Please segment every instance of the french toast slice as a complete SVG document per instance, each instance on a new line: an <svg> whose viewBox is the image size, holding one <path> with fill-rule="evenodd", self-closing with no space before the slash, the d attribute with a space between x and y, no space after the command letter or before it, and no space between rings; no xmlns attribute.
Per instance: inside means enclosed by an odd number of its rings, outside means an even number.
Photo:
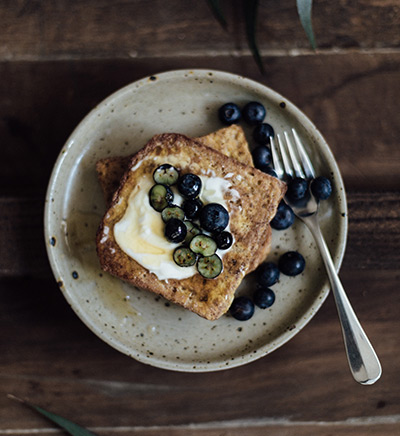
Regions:
<svg viewBox="0 0 400 436"><path fill-rule="evenodd" d="M253 161L243 129L239 126L235 124L204 136L195 139L205 145L215 149L228 156L232 157L245 164L253 166ZM100 159L96 164L96 169L98 178L106 203L109 204L115 191L117 190L121 179L128 166L133 155L124 157L120 156Z"/></svg>
<svg viewBox="0 0 400 436"><path fill-rule="evenodd" d="M244 131L239 125L234 124L218 130L202 137L194 138L195 140L243 163L252 166L254 166L252 157ZM128 167L133 155L128 156L122 156L103 158L96 163L96 169L99 182L107 205L111 202L112 198L120 183L122 177ZM259 247L260 253L260 263L264 261L270 252L271 246L272 230L270 227L268 231L268 236ZM248 274L256 269L259 265L255 264L249 269Z"/></svg>
<svg viewBox="0 0 400 436"><path fill-rule="evenodd" d="M180 305L209 320L216 320L228 310L234 297L234 293L245 275L265 258L264 241L270 237L270 222L286 190L286 185L278 179L274 178L183 135L170 133L154 136L143 149L133 156L98 230L96 240L97 251L102 269L136 286L161 295L172 302ZM235 242L223 257L223 271L216 279L205 279L198 273L182 280L172 279L162 280L130 257L118 246L114 234L114 226L123 218L129 203L129 199L135 196L142 186L148 184L155 169L166 162L175 166L182 174L189 173L229 180L230 186L223 194L230 216L230 231L233 235ZM171 262L172 258L173 245L171 249Z"/></svg>
<svg viewBox="0 0 400 436"><path fill-rule="evenodd" d="M252 156L243 129L239 125L233 124L231 126L220 129L205 136L197 138L197 141L247 165L254 166Z"/></svg>
<svg viewBox="0 0 400 436"><path fill-rule="evenodd" d="M111 202L113 196L119 186L121 179L128 167L133 155L128 156L119 156L104 158L96 162L96 170L99 183L102 190L103 196L107 205Z"/></svg>

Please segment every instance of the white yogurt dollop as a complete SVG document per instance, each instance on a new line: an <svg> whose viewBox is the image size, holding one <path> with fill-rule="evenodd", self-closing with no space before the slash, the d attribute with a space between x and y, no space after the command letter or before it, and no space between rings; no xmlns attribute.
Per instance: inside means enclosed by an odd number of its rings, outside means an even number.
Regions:
<svg viewBox="0 0 400 436"><path fill-rule="evenodd" d="M174 244L168 241L164 234L164 225L160 213L154 210L149 203L149 192L155 181L150 176L143 179L133 190L128 200L128 206L123 217L114 227L114 237L120 248L129 256L149 271L155 274L160 280L173 279L186 279L197 273L196 267L180 267L173 261L173 251L181 244ZM200 197L203 203L218 203L228 209L223 195L231 186L230 182L223 178L200 176L203 185ZM184 200L173 186L174 196L174 204L181 205ZM225 251L217 250L217 254L222 258Z"/></svg>

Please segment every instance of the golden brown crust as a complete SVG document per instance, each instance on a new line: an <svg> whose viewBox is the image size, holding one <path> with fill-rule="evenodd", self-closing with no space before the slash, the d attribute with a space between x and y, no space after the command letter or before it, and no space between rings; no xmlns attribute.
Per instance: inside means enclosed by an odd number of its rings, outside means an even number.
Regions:
<svg viewBox="0 0 400 436"><path fill-rule="evenodd" d="M126 171L98 230L97 237L97 250L102 268L112 274L137 286L159 294L209 320L215 320L228 310L237 288L245 275L257 266L265 257L265 241L270 239L270 221L273 217L286 189L286 185L277 179L226 156L183 135L170 133L154 136L142 150L132 157L128 171ZM224 270L216 279L208 280L196 274L190 278L181 280L161 280L140 265L121 250L114 239L113 227L124 215L131 191L143 178L150 177L157 166L167 162L173 164L183 173L205 174L228 179L232 187L224 195L230 214L230 229L236 239L234 244L224 257Z"/></svg>
<svg viewBox="0 0 400 436"><path fill-rule="evenodd" d="M226 155L234 158L243 163L253 166L253 161L243 129L237 125L233 125L195 139L198 141ZM125 157L117 157L103 158L97 162L96 167L98 178L107 205L111 202L113 194L117 189L120 183L121 178L128 167L129 163L133 155Z"/></svg>
<svg viewBox="0 0 400 436"><path fill-rule="evenodd" d="M239 126L234 124L230 126L196 139L201 143L216 150L245 164L252 166L254 166L253 161L243 129Z"/></svg>
<svg viewBox="0 0 400 436"><path fill-rule="evenodd" d="M234 124L228 127L222 128L205 136L196 138L196 140L228 156L236 159L240 162L253 166L253 161L243 129L239 126ZM120 184L121 179L128 167L133 155L124 157L120 156L115 157L103 158L97 162L96 167L99 182L107 205L109 205L115 192ZM270 252L271 244L271 230L268 237L259 248L265 254L262 258L260 262L264 261ZM257 268L257 263L248 270L250 272Z"/></svg>
<svg viewBox="0 0 400 436"><path fill-rule="evenodd" d="M125 157L121 156L100 159L96 164L96 170L98 179L107 205L111 202L113 195L116 191L120 184L121 179L128 167L133 155Z"/></svg>

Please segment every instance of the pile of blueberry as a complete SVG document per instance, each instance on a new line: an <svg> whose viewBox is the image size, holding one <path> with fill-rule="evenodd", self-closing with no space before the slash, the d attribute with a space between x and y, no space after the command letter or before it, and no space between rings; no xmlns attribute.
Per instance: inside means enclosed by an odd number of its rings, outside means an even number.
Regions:
<svg viewBox="0 0 400 436"><path fill-rule="evenodd" d="M188 267L196 264L198 272L204 277L210 279L215 278L223 271L223 264L221 258L216 254L217 248L223 250L230 248L233 242L233 237L231 233L225 230L229 222L229 213L221 204L215 203L203 204L199 197L202 186L201 178L191 173L180 175L178 170L172 165L166 163L156 168L153 174L155 185L150 189L149 196L150 205L160 213L165 225L164 233L167 240L173 243L183 243L172 252L175 263L181 267ZM174 184L184 199L181 206L173 204L174 194L171 188Z"/></svg>
<svg viewBox="0 0 400 436"><path fill-rule="evenodd" d="M275 300L275 293L269 288L278 281L280 273L290 276L295 276L301 273L305 267L304 257L296 251L290 251L281 256L277 265L272 262L264 262L256 271L258 285L252 299L245 296L235 298L230 308L230 312L233 317L242 321L250 319L254 315L255 305L263 309L271 306ZM276 173L272 167L272 156L269 146L271 137L275 137L274 128L269 124L263 122L267 114L265 108L260 102L250 101L241 110L236 103L226 103L220 107L218 113L220 121L226 125L239 123L242 119L249 125L254 127L252 136L257 145L252 152L253 161L256 168L266 173L276 177ZM327 177L319 176L310 183L302 178L295 178L288 182L287 198L293 201L302 201L309 193L309 188L317 200L325 200L332 194L331 182ZM295 216L290 206L283 200L277 208L277 212L271 223L271 227L277 230L283 230L289 228L294 222Z"/></svg>
<svg viewBox="0 0 400 436"><path fill-rule="evenodd" d="M273 127L269 124L263 122L266 116L266 109L260 102L251 101L244 106L242 111L236 103L227 103L220 107L218 112L220 121L226 125L229 125L239 123L242 119L249 125L254 127L252 136L257 145L252 152L253 159L255 167L264 172L271 175L276 176L276 174L271 165L272 163L272 158L270 149L268 145L270 142L270 138L275 136Z"/></svg>
<svg viewBox="0 0 400 436"><path fill-rule="evenodd" d="M273 127L269 124L263 122L266 116L266 109L260 102L252 101L245 105L241 110L236 103L227 103L221 106L218 111L218 115L221 122L227 125L239 123L242 119L251 126L254 126L253 134L253 138L257 145L252 152L253 161L256 168L275 177L277 175L272 167L272 156L269 146L271 137L274 138L275 134ZM295 216L291 208L283 201L282 201L273 220L271 222L271 227L277 230L283 230L288 228L293 224ZM309 189L309 184L306 180L299 178L295 178L288 183L288 190L286 195L293 201L300 201L308 195ZM330 180L325 177L321 176L314 179L311 183L311 191L318 200L325 200L332 194L332 188Z"/></svg>
<svg viewBox="0 0 400 436"><path fill-rule="evenodd" d="M310 182L301 178L294 178L288 182L288 188L285 196L292 202L299 203L308 198L310 190L318 201L328 199L332 192L332 186L330 180L323 176L319 176ZM289 205L283 201L279 205L275 216L270 223L272 228L279 230L283 230L288 228L293 224L295 217L293 211Z"/></svg>
<svg viewBox="0 0 400 436"><path fill-rule="evenodd" d="M279 260L278 265L272 262L265 262L259 266L255 273L257 278L257 287L252 299L246 296L241 296L234 299L230 308L231 315L236 319L241 321L245 321L249 319L253 316L256 306L262 309L271 307L275 300L275 293L270 287L278 281L281 273L290 276L295 276L303 272L305 267L305 259L301 254L295 251L289 251L282 255Z"/></svg>
<svg viewBox="0 0 400 436"><path fill-rule="evenodd" d="M330 197L332 190L331 182L327 177L319 176L311 181L311 184L306 180L302 178L296 177L289 181L288 185L288 189L286 195L290 200L295 202L300 201L307 197L310 188L314 196L319 200L324 200Z"/></svg>

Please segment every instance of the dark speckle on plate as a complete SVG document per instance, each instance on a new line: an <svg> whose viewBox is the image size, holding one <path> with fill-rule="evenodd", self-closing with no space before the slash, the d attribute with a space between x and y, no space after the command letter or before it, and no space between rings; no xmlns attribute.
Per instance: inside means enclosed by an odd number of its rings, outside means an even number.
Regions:
<svg viewBox="0 0 400 436"><path fill-rule="evenodd" d="M317 280L309 280L308 271L296 277L282 277L282 281L274 285L280 304L267 312L257 309L250 323L238 325L229 314L214 322L204 320L177 305L164 306L165 300L148 292L141 292L99 270L95 259L88 256L88 246L79 231L94 234L98 224L97 217L92 222L85 218L77 229L61 225L80 204L87 206L87 212L100 217L105 212L98 184L87 185L85 165L93 165L100 157L126 155L135 152L155 133L162 129L180 128L189 134L208 134L219 127L218 120L214 118L216 108L232 98L241 106L256 98L262 99L270 110L270 118L266 119L279 133L287 129L289 122L295 126L303 125L302 133L311 137L310 147L319 149L319 136L304 117L291 105L282 97L277 98L266 88L259 87L260 92L255 92L254 86L244 78L218 72L188 71L151 75L130 86L130 92L117 93L108 100L107 107L100 103L72 137L73 141L62 149L68 158L62 158L57 165L49 192L47 217L49 225L46 243L61 291L73 301L91 301L77 308L73 303L74 310L79 310L101 338L111 338L109 343L128 355L161 368L196 372L211 371L239 366L271 352L302 328L310 315L316 312L328 293L320 288L321 277L326 277L314 244L308 249L310 236L305 232L297 231L297 224L276 235L277 243L271 252L272 261L277 262L280 255L287 250L300 249L313 267L312 274L317 276ZM346 213L340 175L334 167L334 161L329 158L324 172L334 171L339 205L335 204L338 217L328 224L327 240L334 239L333 249L337 259L341 257L341 246L344 236L345 220L340 215ZM60 239L61 231L68 230L74 253L70 253ZM93 147L82 146L87 134L93 136ZM242 289L249 292L253 290L253 279L249 278ZM147 122L155 113L160 119L157 125ZM281 307L293 313L293 317L280 312ZM55 256L65 256L67 263L58 261ZM301 312L308 305L312 306L311 311ZM58 238L53 248L52 236ZM321 143L323 158L325 145ZM294 327L291 333L286 329ZM74 162L70 157L77 156ZM90 243L93 249L93 238Z"/></svg>

